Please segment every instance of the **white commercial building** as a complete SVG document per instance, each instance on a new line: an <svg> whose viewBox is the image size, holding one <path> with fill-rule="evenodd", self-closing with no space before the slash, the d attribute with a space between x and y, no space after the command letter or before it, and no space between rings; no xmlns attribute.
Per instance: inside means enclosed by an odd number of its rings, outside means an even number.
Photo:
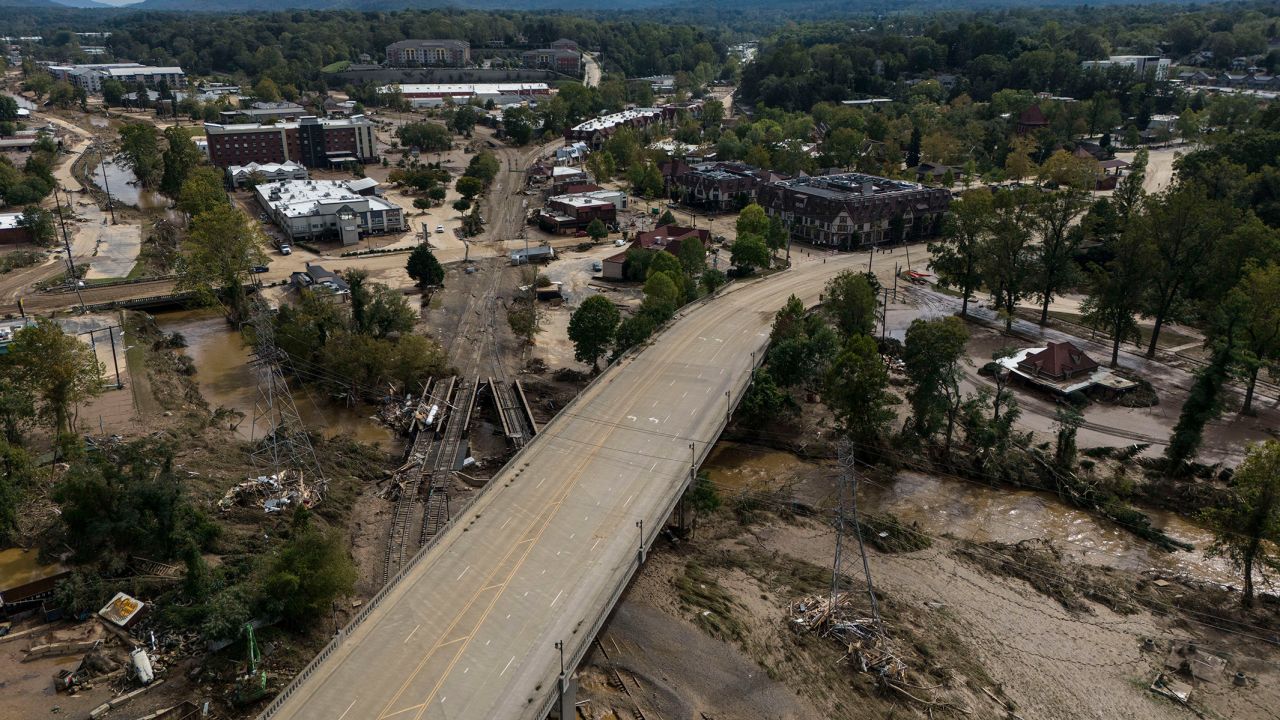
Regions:
<svg viewBox="0 0 1280 720"><path fill-rule="evenodd" d="M424 105L437 104L447 99L457 103L494 99L497 103L499 98L530 98L550 95L552 91L546 83L481 83L479 84L394 84L380 87L377 92L385 94L397 92L405 99L416 105Z"/></svg>
<svg viewBox="0 0 1280 720"><path fill-rule="evenodd" d="M1138 77L1144 77L1149 73L1154 73L1155 80L1160 81L1167 80L1171 63L1169 59L1158 56L1116 55L1105 60L1083 61L1081 65L1083 69L1096 69L1105 70L1111 67L1129 67Z"/></svg>
<svg viewBox="0 0 1280 720"><path fill-rule="evenodd" d="M372 193L374 187L368 183L355 184L359 181L287 180L279 182L259 184L254 188L258 201L275 222L292 240L334 238L346 245L355 244L362 235L405 231L407 227L402 208L375 195L361 193L365 191Z"/></svg>
<svg viewBox="0 0 1280 720"><path fill-rule="evenodd" d="M309 170L304 166L294 162L282 163L250 163L246 165L237 165L229 166L226 171L231 184L236 187L240 187L252 180L256 180L259 184L265 182L276 182L288 180L309 180Z"/></svg>

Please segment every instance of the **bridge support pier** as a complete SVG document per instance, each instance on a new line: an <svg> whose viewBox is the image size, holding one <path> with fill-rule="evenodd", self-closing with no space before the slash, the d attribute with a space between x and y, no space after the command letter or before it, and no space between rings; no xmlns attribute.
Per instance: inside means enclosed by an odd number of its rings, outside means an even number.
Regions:
<svg viewBox="0 0 1280 720"><path fill-rule="evenodd" d="M562 673L558 676L557 687L557 700L548 716L549 720L573 720L576 716L576 695L578 688L578 682L575 678L569 677Z"/></svg>

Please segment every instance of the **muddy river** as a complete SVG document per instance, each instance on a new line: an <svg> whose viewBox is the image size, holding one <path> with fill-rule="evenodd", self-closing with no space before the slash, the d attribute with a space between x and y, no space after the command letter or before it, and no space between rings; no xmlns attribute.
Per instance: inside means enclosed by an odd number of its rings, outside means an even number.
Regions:
<svg viewBox="0 0 1280 720"><path fill-rule="evenodd" d="M109 192L112 198L119 203L143 209L168 208L168 200L159 193L145 189L138 182L133 171L120 156L115 156L99 164L94 171L93 180L95 185Z"/></svg>
<svg viewBox="0 0 1280 720"><path fill-rule="evenodd" d="M204 309L157 313L155 317L159 326L167 332L178 332L184 336L187 346L182 352L191 357L197 370L195 378L203 396L212 408L224 407L244 412L245 418L236 431L245 438L254 437L252 425L256 395L256 380L253 368L249 366L251 350L238 333L234 333L218 310ZM292 394L303 422L310 429L326 437L343 436L369 443L380 443L383 448L398 453L401 443L389 429L372 419L376 409L366 405L351 407L329 401L312 390L295 386ZM266 428L258 428L258 437Z"/></svg>
<svg viewBox="0 0 1280 720"><path fill-rule="evenodd" d="M858 497L860 511L891 513L904 523L913 523L928 534L948 533L967 540L1013 542L1031 538L1048 538L1073 559L1135 571L1156 569L1238 586L1239 577L1223 559L1203 556L1212 534L1178 515L1148 510L1153 526L1162 528L1172 537L1194 545L1193 551L1165 552L1122 528L1063 503L1050 493L1030 490L988 487L979 483L903 471L892 482L863 482ZM794 495L819 507L834 507L834 466L807 460L786 452L721 441L703 466L723 496L745 491L775 489L792 482Z"/></svg>

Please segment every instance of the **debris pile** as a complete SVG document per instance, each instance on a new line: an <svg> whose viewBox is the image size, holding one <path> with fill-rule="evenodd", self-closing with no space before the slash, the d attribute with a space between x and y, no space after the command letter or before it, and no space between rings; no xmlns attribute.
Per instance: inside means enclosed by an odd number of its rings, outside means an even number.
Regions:
<svg viewBox="0 0 1280 720"><path fill-rule="evenodd" d="M847 593L837 593L834 597L828 596L813 596L794 602L791 607L791 626L799 632L812 633L837 640L847 648L847 656L862 673L873 672L886 682L906 680L907 666L893 652L885 635L880 632L877 622L872 618L850 617L850 611L852 603Z"/></svg>
<svg viewBox="0 0 1280 720"><path fill-rule="evenodd" d="M218 503L219 508L224 512L238 506L260 505L266 513L279 512L296 505L311 508L322 499L325 488L324 481L308 484L300 471L285 471L275 475L259 476L238 484L229 489Z"/></svg>

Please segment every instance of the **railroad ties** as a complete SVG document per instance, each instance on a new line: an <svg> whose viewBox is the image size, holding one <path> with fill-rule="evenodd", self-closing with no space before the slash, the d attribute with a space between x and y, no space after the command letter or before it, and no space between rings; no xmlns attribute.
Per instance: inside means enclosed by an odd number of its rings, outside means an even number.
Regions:
<svg viewBox="0 0 1280 720"><path fill-rule="evenodd" d="M517 449L523 448L536 432L536 425L521 386L518 380L509 384L503 380L490 377L487 382L499 415L506 438Z"/></svg>

